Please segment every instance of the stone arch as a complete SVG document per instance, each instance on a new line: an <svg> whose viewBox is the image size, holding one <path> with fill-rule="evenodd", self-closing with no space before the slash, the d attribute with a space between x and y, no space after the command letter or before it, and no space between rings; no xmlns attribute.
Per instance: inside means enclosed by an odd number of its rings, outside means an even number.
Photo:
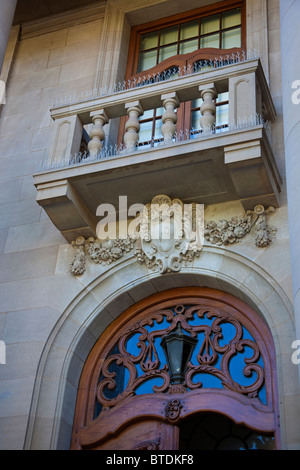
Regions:
<svg viewBox="0 0 300 470"><path fill-rule="evenodd" d="M42 354L36 378L25 443L26 449L69 449L78 385L83 366L88 355L96 341L109 324L121 313L136 302L154 293L181 286L204 286L222 290L241 299L261 315L272 333L276 351L278 386L281 408L281 433L282 447L287 449L289 442L289 429L285 422L286 411L284 397L291 397L296 389L298 378L291 360L291 351L288 346L294 339L294 329L293 310L289 299L276 281L255 263L240 255L216 247L204 247L199 259L195 260L192 266L182 267L181 272L161 275L150 271L143 265L139 265L131 255L92 280L86 280L86 286L71 303L62 315L49 337ZM286 374L290 375L289 380L285 380ZM300 426L295 420L294 426Z"/></svg>

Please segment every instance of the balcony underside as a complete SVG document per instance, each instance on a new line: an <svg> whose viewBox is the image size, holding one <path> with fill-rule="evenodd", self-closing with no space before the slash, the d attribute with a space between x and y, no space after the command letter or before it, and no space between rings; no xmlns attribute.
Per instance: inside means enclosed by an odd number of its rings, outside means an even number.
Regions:
<svg viewBox="0 0 300 470"><path fill-rule="evenodd" d="M138 151L121 154L112 158L84 162L58 169L51 170L35 175L35 184L37 188L37 199L55 225L69 242L80 235L87 237L96 235L95 229L99 219L96 215L97 207L101 204L112 204L118 213L119 203L119 196L127 196L127 207L135 203L147 204L155 195L163 193L175 198L179 198L184 202L195 202L207 205L234 200L240 200L245 210L252 209L257 204L278 206L278 197L281 181L265 130L262 124L251 128L226 132Z"/></svg>

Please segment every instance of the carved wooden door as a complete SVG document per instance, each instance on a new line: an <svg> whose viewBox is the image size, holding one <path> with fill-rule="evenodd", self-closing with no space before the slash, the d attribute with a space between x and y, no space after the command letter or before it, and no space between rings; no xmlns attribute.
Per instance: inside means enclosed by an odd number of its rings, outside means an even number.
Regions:
<svg viewBox="0 0 300 470"><path fill-rule="evenodd" d="M180 430L188 420L201 414L211 412L228 417L236 424L242 423L259 434L268 435L279 449L279 418L277 398L275 357L273 341L270 332L260 316L243 302L223 292L206 288L182 288L160 293L140 302L129 309L110 325L91 351L83 371L79 387L73 431L72 449L127 450L132 449L177 450L180 444ZM166 344L171 337L176 340L181 353L167 351ZM192 344L189 354L184 353L187 343Z"/></svg>
<svg viewBox="0 0 300 470"><path fill-rule="evenodd" d="M124 430L117 434L111 437L108 437L98 444L92 447L93 450L174 450L178 449L178 430L175 426L156 420L149 420L145 419L141 421L130 425L127 424ZM124 424L126 424L126 417Z"/></svg>

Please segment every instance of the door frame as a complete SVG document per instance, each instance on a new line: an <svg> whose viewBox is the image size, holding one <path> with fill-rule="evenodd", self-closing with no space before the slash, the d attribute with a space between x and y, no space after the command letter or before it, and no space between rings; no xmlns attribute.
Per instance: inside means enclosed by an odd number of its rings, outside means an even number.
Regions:
<svg viewBox="0 0 300 470"><path fill-rule="evenodd" d="M210 288L200 287L190 287L173 289L155 294L135 304L120 315L103 333L96 343L86 361L80 380L76 406L71 449L83 449L94 448L107 440L110 436L119 434L125 427L148 418L176 425L186 418L203 411L218 412L232 419L238 424L244 424L254 430L274 434L276 448L280 450L278 398L275 350L272 334L266 324L256 311L244 302L225 292ZM99 365L105 360L105 352L109 351L115 340L116 335L139 315L153 312L159 307L185 302L192 302L198 299L217 302L244 319L243 324L255 329L259 334L260 346L264 352L267 394L267 405L260 404L257 400L252 402L247 396L224 389L198 389L183 393L156 393L129 397L109 410L101 413L94 420L94 407L97 382L99 377ZM126 413L126 421L119 418Z"/></svg>

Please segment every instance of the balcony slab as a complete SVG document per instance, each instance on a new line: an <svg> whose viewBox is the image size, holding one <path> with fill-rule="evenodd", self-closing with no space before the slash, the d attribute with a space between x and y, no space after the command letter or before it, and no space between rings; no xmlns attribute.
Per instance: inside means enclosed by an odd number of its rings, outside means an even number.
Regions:
<svg viewBox="0 0 300 470"><path fill-rule="evenodd" d="M96 235L97 216L96 211L100 204L112 204L118 214L119 196L127 196L128 207L135 203L147 204L157 194L164 193L173 198L179 198L185 203L194 202L206 205L235 200L240 200L245 210L252 209L257 203L278 207L278 197L280 190L281 180L267 135L263 125L256 126L213 134L170 144L163 144L150 149L142 149L129 153L125 151L113 157L90 161L86 160L80 163L37 173L34 177L37 194L37 201L44 209L54 224L69 242L73 240L79 235L87 237Z"/></svg>

